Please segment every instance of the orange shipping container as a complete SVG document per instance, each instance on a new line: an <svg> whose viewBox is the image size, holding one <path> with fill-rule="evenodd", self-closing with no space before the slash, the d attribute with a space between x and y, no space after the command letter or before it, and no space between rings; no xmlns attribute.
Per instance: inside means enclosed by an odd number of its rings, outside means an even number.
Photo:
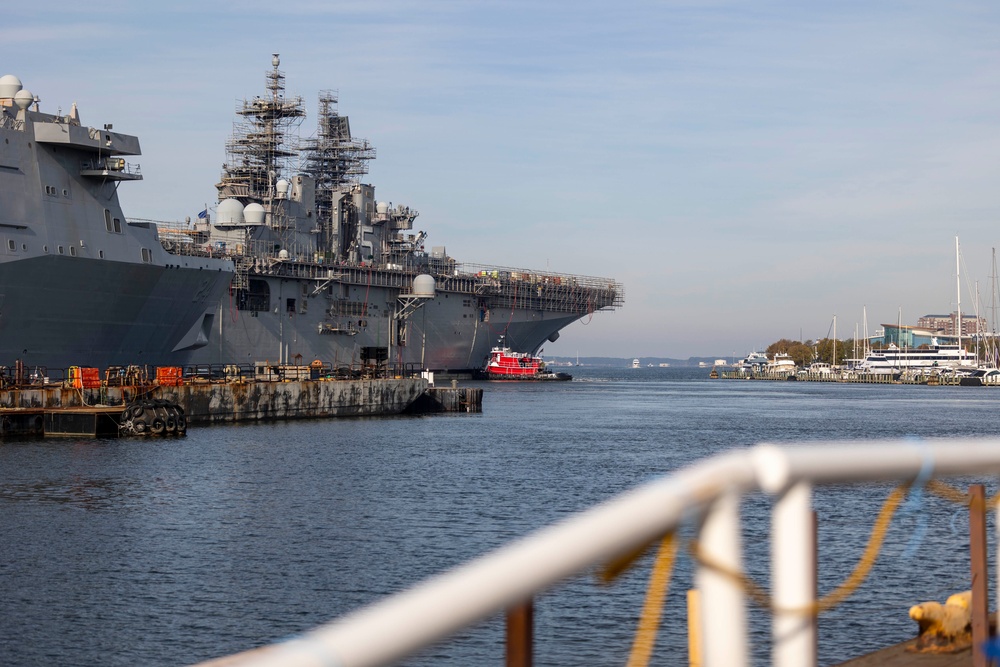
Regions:
<svg viewBox="0 0 1000 667"><path fill-rule="evenodd" d="M156 384L163 386L180 386L183 384L181 367L157 367L156 372Z"/></svg>
<svg viewBox="0 0 1000 667"><path fill-rule="evenodd" d="M88 368L84 367L79 369L80 371L80 384L73 386L81 387L87 389L101 388L101 380L98 368Z"/></svg>

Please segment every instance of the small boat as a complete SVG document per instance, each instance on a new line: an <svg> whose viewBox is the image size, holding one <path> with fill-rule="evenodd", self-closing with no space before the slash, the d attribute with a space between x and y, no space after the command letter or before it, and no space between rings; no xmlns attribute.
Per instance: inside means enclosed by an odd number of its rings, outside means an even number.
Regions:
<svg viewBox="0 0 1000 667"><path fill-rule="evenodd" d="M640 361L637 357L632 360L631 368L636 369L640 368Z"/></svg>
<svg viewBox="0 0 1000 667"><path fill-rule="evenodd" d="M526 353L514 352L507 347L494 347L482 372L484 379L491 380L569 381L573 377L566 373L548 370L542 358Z"/></svg>
<svg viewBox="0 0 1000 667"><path fill-rule="evenodd" d="M763 371L770 362L766 354L754 351L745 358L736 364L737 370L743 373L751 373Z"/></svg>
<svg viewBox="0 0 1000 667"><path fill-rule="evenodd" d="M776 352L773 357L766 365L764 369L766 372L779 374L784 373L794 374L796 371L796 365L793 359L786 353Z"/></svg>
<svg viewBox="0 0 1000 667"><path fill-rule="evenodd" d="M968 375L963 376L959 378L959 384L963 386L993 386L1000 385L1000 369L989 367L984 368L980 368Z"/></svg>

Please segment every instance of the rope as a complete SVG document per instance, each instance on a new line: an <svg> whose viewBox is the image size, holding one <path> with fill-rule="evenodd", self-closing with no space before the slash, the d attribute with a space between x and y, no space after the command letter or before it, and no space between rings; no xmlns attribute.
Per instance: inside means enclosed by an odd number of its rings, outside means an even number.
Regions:
<svg viewBox="0 0 1000 667"><path fill-rule="evenodd" d="M972 498L969 494L946 483L936 480L932 480L927 483L927 489L932 493L946 500L968 507L973 508L973 502ZM985 508L996 507L1000 500L1000 492L982 501ZM984 509L979 507L974 507L974 509Z"/></svg>
<svg viewBox="0 0 1000 667"><path fill-rule="evenodd" d="M874 523L864 551L850 575L832 591L809 605L793 608L778 607L766 590L743 573L717 562L702 551L697 540L689 540L688 548L695 562L724 576L737 583L748 597L761 607L776 613L789 613L807 616L816 616L837 606L856 591L867 578L878 558L893 517L906 497L911 485L907 483L894 488L885 501ZM628 661L627 667L645 667L651 657L677 551L677 541L675 533L669 533L662 540L650 578L644 604ZM620 556L606 564L598 573L599 580L608 584L633 565L652 545L646 544ZM927 480L924 474L919 480L928 491L951 501L968 506L972 504L971 496L950 485L934 480ZM995 506L1000 500L1000 492L986 501L988 506Z"/></svg>
<svg viewBox="0 0 1000 667"><path fill-rule="evenodd" d="M864 552L850 575L830 593L809 605L796 608L778 608L767 592L741 572L736 571L713 560L701 551L697 542L693 540L689 548L696 562L731 579L740 585L751 599L760 606L778 613L793 613L803 615L814 616L834 608L853 593L866 579L878 557L892 517L905 496L909 485L905 484L898 487L890 493L874 523L873 528Z"/></svg>
<svg viewBox="0 0 1000 667"><path fill-rule="evenodd" d="M664 603L666 599L673 566L677 551L677 541L674 533L669 533L662 540L650 578L647 593L629 658L626 667L646 667L652 655Z"/></svg>

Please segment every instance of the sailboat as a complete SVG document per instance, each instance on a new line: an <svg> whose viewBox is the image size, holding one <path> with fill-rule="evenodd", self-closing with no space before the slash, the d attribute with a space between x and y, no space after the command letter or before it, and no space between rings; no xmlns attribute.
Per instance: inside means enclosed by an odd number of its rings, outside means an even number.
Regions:
<svg viewBox="0 0 1000 667"><path fill-rule="evenodd" d="M977 354L979 340L988 336L984 352L984 358L977 369L968 376L960 378L960 384L977 386L988 385L1000 385L1000 370L997 363L1000 362L997 345L997 299L998 283L996 257L996 251L994 247L992 251L991 300L991 313L990 332L986 334L979 332L977 339ZM977 331L979 327L979 318L977 313ZM978 283L977 285L977 310L978 308Z"/></svg>
<svg viewBox="0 0 1000 667"><path fill-rule="evenodd" d="M910 371L926 373L944 373L960 375L966 375L974 371L978 363L977 357L962 346L962 323L960 281L960 272L961 260L958 236L955 241L957 299L954 326L956 343L939 343L937 337L932 337L930 345L910 347L913 343L912 336L903 336L901 307L898 312L897 323L897 339L886 347L879 350L874 350L865 358L861 370L867 373L900 373Z"/></svg>

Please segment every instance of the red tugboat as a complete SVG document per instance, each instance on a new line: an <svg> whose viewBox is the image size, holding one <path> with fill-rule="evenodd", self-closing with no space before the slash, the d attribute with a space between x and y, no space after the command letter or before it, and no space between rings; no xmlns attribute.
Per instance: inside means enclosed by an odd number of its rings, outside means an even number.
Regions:
<svg viewBox="0 0 1000 667"><path fill-rule="evenodd" d="M506 347L494 347L491 351L490 356L483 370L484 379L491 380L546 380L567 381L572 379L572 375L546 370L544 361L539 357L533 356L527 353L514 352Z"/></svg>

